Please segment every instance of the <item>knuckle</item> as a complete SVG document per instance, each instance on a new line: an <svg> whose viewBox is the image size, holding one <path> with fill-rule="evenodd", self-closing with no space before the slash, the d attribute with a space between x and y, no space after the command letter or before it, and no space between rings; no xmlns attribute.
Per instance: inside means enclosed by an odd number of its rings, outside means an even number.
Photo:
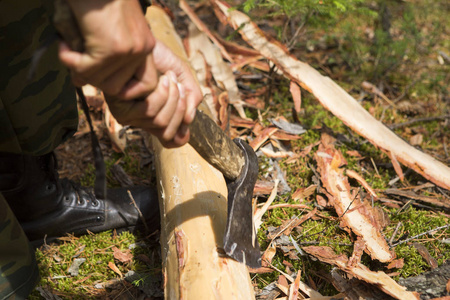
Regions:
<svg viewBox="0 0 450 300"><path fill-rule="evenodd" d="M153 122L156 127L163 128L167 127L170 121L166 118L155 118Z"/></svg>

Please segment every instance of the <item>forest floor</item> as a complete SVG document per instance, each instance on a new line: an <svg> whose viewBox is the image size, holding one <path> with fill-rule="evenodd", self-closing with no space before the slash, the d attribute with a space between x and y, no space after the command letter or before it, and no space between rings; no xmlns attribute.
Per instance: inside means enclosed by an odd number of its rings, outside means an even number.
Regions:
<svg viewBox="0 0 450 300"><path fill-rule="evenodd" d="M213 73L208 77L219 122L231 137L241 137L248 141L258 153L260 173L254 195L260 209L268 200L273 201L263 217L258 236L265 261L263 268L250 272L257 299L292 299L288 291L295 284L288 279L296 278L324 296L331 296L346 291L348 298L356 285L348 269L339 268L338 258L350 258L356 266L360 264L375 272L380 271L396 282L439 268L450 260L450 191L439 186L405 166L398 167L385 153L348 127L338 118L322 106L312 94L294 84L263 57L251 60L252 56L240 50L233 52L233 80L239 91L238 96L244 105L241 111L222 99L231 99L232 87L216 80ZM401 138L446 166L450 166L450 93L450 35L448 21L450 5L444 0L411 1L390 1L385 11L373 0L361 5L366 9L305 20L274 14L276 7L255 8L248 12L252 19L265 33L288 47L291 54L336 82L376 119L392 129ZM39 286L29 299L159 299L163 297L159 233L139 234L107 232L79 237L65 236L56 243L46 244L36 250L41 276ZM154 185L156 181L152 150L147 134L132 128L122 129L128 143L124 152L116 151L103 119L104 107L101 98L91 97L90 102L94 125L106 161L108 186L141 185ZM89 132L85 117L80 109L80 125L76 136L57 149L61 175L90 186L94 181L94 171ZM390 261L382 263L367 251L359 235L350 229L343 215L359 211L350 206L359 203L373 219L367 223L376 228L389 251L395 254ZM340 174L347 181L352 202L343 213L338 213L327 185L323 159L325 148L341 159ZM222 40L250 48L231 27L219 22L208 2L189 3L198 17ZM174 24L183 38L187 38L189 17L175 4L168 6L172 13ZM374 285L364 285L367 299L390 299ZM232 4L242 11L239 1ZM363 179L357 181L355 173Z"/></svg>

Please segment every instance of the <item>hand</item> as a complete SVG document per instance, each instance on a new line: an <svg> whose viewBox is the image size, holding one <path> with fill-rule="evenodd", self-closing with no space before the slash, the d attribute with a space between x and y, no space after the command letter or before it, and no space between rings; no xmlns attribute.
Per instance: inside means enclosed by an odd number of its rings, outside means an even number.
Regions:
<svg viewBox="0 0 450 300"><path fill-rule="evenodd" d="M78 86L89 83L103 90L106 95L112 113L120 123L142 128L157 136L166 147L174 147L183 145L190 139L188 126L194 119L196 108L202 100L201 91L187 64L177 56L161 42L154 39L143 15L137 0L68 0L75 15L85 41L85 53L73 52L62 42L59 54L61 61L71 69L73 82ZM161 77L158 84L158 74L166 74Z"/></svg>
<svg viewBox="0 0 450 300"><path fill-rule="evenodd" d="M156 136L162 143L166 147L175 147L180 146L188 142L190 133L187 126L194 120L196 109L202 100L202 93L187 63L182 60L169 49L160 41L156 40L153 52L153 56L155 60L155 66L159 72L166 74L161 76L155 91L141 101L122 101L118 100L108 102L111 111L120 123L132 125L146 130Z"/></svg>
<svg viewBox="0 0 450 300"><path fill-rule="evenodd" d="M153 60L150 54L155 44L155 40L147 23L137 0L68 0L68 1L85 41L85 51L81 53L70 50L66 44L61 43L59 54L60 59L71 71L74 84L80 86L89 83L103 90L105 94L115 96L129 100L145 96L152 92L155 88L157 83L157 73L153 65Z"/></svg>

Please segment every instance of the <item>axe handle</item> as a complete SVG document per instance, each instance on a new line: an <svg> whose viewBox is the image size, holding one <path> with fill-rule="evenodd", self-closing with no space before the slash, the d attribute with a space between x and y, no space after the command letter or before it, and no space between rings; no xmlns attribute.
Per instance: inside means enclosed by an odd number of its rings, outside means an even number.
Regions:
<svg viewBox="0 0 450 300"><path fill-rule="evenodd" d="M234 180L241 174L241 171L245 163L245 159L241 150L225 133L212 119L197 109L196 117L190 126L190 137L189 144L209 163L222 172L227 179Z"/></svg>
<svg viewBox="0 0 450 300"><path fill-rule="evenodd" d="M197 109L196 117L190 127L191 136L189 143L206 161L223 173L227 179L234 180L239 176L245 163L245 159L241 150L223 131L212 119ZM84 42L71 10L65 0L54 0L55 10L53 21L58 32L74 51L84 52ZM105 96L109 99L112 97Z"/></svg>

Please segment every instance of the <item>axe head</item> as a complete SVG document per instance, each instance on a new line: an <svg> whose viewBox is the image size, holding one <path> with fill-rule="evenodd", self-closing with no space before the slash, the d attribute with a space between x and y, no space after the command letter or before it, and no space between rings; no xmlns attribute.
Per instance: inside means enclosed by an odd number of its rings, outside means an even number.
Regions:
<svg viewBox="0 0 450 300"><path fill-rule="evenodd" d="M237 146L242 150L245 162L240 175L236 180L227 183L228 191L228 212L226 229L224 237L224 249L227 255L240 262L244 263L248 266L255 269L261 267L261 255L253 220L253 208L252 201L253 191L258 175L258 162L256 154L250 146L241 139L233 139Z"/></svg>

